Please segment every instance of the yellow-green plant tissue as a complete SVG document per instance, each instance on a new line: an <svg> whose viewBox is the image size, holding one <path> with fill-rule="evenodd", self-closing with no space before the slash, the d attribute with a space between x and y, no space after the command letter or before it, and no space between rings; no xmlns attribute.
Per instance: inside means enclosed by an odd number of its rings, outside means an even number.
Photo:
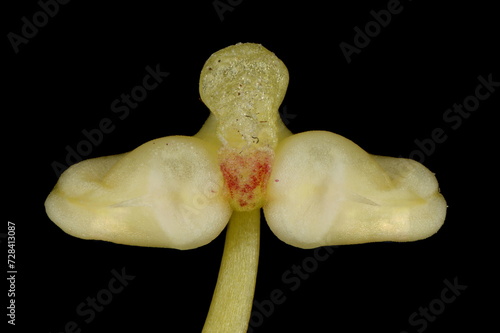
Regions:
<svg viewBox="0 0 500 333"><path fill-rule="evenodd" d="M210 56L201 72L199 86L201 99L212 112L203 127L195 136L169 136L150 141L127 153L87 160L72 166L63 173L44 204L49 218L67 233L80 238L102 240L131 245L183 249L197 248L211 242L229 224L219 277L203 332L246 332L251 314L259 251L259 212L262 207L268 224L277 237L288 244L302 248L386 241L407 242L426 238L437 232L444 222L447 207L434 174L422 165L412 160L371 155L350 140L331 132L315 131L292 134L282 122L278 110L286 92L289 78L286 66L274 54L259 44L241 43L223 49Z"/></svg>

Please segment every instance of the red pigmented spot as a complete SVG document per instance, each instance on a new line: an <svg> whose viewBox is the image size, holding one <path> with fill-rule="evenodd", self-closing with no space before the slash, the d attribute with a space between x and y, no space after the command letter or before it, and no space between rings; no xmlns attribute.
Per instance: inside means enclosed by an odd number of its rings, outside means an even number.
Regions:
<svg viewBox="0 0 500 333"><path fill-rule="evenodd" d="M273 156L273 151L264 148L239 152L226 148L222 148L219 154L221 162L220 166L231 201L233 208L239 210L250 210L258 208L262 206L267 183L270 175Z"/></svg>

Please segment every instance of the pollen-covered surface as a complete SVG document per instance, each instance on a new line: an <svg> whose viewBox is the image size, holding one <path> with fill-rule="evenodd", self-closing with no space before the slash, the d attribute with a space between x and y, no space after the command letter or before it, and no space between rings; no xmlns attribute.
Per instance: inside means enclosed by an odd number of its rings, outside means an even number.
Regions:
<svg viewBox="0 0 500 333"><path fill-rule="evenodd" d="M222 145L228 145L236 149L245 149L249 144L256 148L263 147L275 148L283 127L279 115L278 109L284 97L288 83L288 72L285 65L272 53L259 44L247 43L230 46L215 53L206 61L200 76L200 97L215 117L217 122L215 130L218 139Z"/></svg>
<svg viewBox="0 0 500 333"><path fill-rule="evenodd" d="M264 148L256 149L248 149L243 151L239 151L229 148L222 148L219 152L220 168L223 175L232 208L239 211L247 211L262 207L271 168L272 162L274 155L273 150Z"/></svg>

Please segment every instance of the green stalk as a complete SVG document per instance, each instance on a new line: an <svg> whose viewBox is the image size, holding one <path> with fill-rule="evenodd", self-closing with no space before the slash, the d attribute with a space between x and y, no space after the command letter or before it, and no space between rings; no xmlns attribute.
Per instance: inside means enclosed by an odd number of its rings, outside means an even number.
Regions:
<svg viewBox="0 0 500 333"><path fill-rule="evenodd" d="M215 332L220 333L243 333L247 332L253 302L257 271L259 251L260 225L260 209L246 212L240 212L234 211L229 222L221 265L216 286L206 321L202 332L207 333Z"/></svg>

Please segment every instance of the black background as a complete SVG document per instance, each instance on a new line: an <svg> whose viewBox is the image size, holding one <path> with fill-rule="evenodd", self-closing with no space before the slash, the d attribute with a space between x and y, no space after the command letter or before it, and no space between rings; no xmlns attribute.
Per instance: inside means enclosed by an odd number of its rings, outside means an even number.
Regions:
<svg viewBox="0 0 500 333"><path fill-rule="evenodd" d="M255 298L260 303L275 289L282 290L286 298L253 332L415 332L423 326L411 326L408 317L440 296L446 279L468 286L465 291L425 328L425 332L454 332L469 325L479 332L498 327L494 314L498 313L497 232L497 136L500 87L454 130L443 118L445 111L474 93L480 75L500 82L498 11L488 4L465 2L402 1L403 10L348 63L339 46L342 41L353 45L354 29L374 20L369 11L387 8L388 1L362 1L308 2L243 0L224 13L221 20L211 1L177 1L166 4L151 1L105 2L72 1L59 7L59 12L15 53L7 37L8 32L21 33L23 15L30 19L40 8L36 1L25 1L4 11L5 95L3 99L6 194L4 232L8 221L16 222L16 329L27 328L42 332L63 332L67 322L75 321L83 332L199 332L203 325L216 281L224 240L224 233L209 245L190 251L133 247L74 238L64 233L47 218L42 203L58 179L50 165L55 161L64 163L67 145L74 148L84 137L81 130L96 128L102 118L110 118L116 127L87 157L95 157L128 151L149 140L175 134L192 135L201 127L209 112L199 99L198 87L199 73L206 59L216 50L240 42L259 42L283 60L291 74L289 88L281 109L286 106L288 127L295 133L310 130L327 130L346 136L372 154L406 157L419 148L414 140L428 140L433 130L441 127L448 137L422 162L436 174L449 207L445 225L434 237L410 244L383 243L339 247L293 291L281 276L315 252L294 248L276 239L263 220L260 263ZM110 108L112 101L142 82L147 66L156 67L171 74L123 121ZM136 277L88 324L75 312L78 305L107 286L114 269ZM6 253L6 241L2 238L2 247Z"/></svg>

